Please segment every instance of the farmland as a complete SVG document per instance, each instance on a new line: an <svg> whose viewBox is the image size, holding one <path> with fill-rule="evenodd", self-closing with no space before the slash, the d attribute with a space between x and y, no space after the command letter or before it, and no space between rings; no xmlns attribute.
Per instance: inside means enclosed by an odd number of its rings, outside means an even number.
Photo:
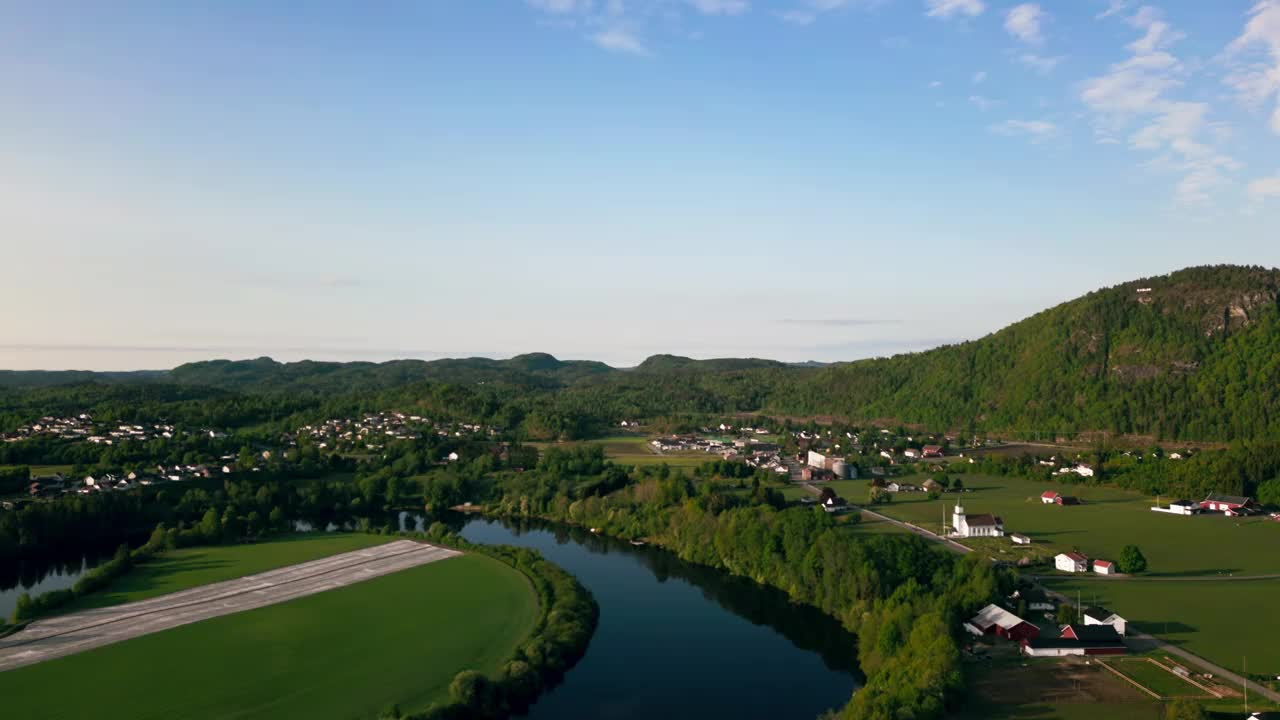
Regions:
<svg viewBox="0 0 1280 720"><path fill-rule="evenodd" d="M542 450L549 447L571 448L586 445L597 445L602 446L607 457L614 462L623 465L646 466L657 466L665 463L673 468L693 468L720 457L708 453L696 451L686 452L669 452L658 454L649 448L649 438L638 435L620 435L601 439L578 442L556 443L528 443Z"/></svg>
<svg viewBox="0 0 1280 720"><path fill-rule="evenodd" d="M132 602L206 584L227 580L384 543L390 539L382 536L352 533L348 534L303 534L252 544L188 548L169 551L144 564L140 565L102 591L85 596L64 608L67 612Z"/></svg>
<svg viewBox="0 0 1280 720"><path fill-rule="evenodd" d="M1123 545L1138 544L1148 559L1150 576L1228 575L1280 573L1280 524L1265 518L1232 519L1217 515L1186 517L1150 512L1154 499L1116 488L1036 482L1019 478L957 474L969 492L944 494L939 500L930 500L924 493L898 493L891 503L877 507L881 513L937 531L943 517L959 499L969 513L992 513L1002 517L1007 531L1030 534L1034 547L1053 553L1077 549L1092 558L1116 559ZM1042 504L1038 496L1047 489L1081 498L1086 504L1070 507ZM865 501L866 483L860 481L862 489L837 489L854 501ZM1225 553L1223 548L1249 548L1249 552Z"/></svg>
<svg viewBox="0 0 1280 720"><path fill-rule="evenodd" d="M1261 623L1275 614L1275 599L1280 596L1280 580L1142 581L1067 579L1045 582L1049 588L1073 598L1079 592L1084 604L1101 604L1125 617L1131 625L1234 671L1242 670L1242 658L1247 656L1251 672L1280 674L1280 649L1266 633L1259 633Z"/></svg>
<svg viewBox="0 0 1280 720"><path fill-rule="evenodd" d="M961 720L1020 719L1051 720L1160 720L1165 716L1162 706L1151 698L1094 663L1088 664L1074 659L1056 660L1043 659L1029 662L1020 658L1003 658L973 668L972 695L957 717Z"/></svg>
<svg viewBox="0 0 1280 720"><path fill-rule="evenodd" d="M537 600L525 577L517 571L482 555L466 555L264 608L213 619L0 674L0 696L6 697L6 711L24 718L126 717L131 718L212 718L367 717L396 702L405 710L417 710L445 699L452 676L467 667L493 673L529 633L537 618ZM68 678L76 678L76 693L61 692ZM102 672L102 668L128 668L128 675ZM129 678L147 678L145 693Z"/></svg>

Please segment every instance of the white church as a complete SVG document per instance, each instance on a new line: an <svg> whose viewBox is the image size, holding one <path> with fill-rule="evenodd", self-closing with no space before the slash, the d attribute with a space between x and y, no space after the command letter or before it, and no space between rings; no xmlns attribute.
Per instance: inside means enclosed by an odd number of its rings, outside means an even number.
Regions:
<svg viewBox="0 0 1280 720"><path fill-rule="evenodd" d="M1003 537L1005 534L1002 520L998 517L990 514L968 515L958 500L953 513L952 524L955 536L964 538L977 537Z"/></svg>

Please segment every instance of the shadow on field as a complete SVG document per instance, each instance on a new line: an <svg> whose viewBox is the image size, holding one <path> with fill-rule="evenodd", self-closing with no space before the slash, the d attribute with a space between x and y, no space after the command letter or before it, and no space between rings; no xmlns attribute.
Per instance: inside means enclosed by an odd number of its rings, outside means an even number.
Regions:
<svg viewBox="0 0 1280 720"><path fill-rule="evenodd" d="M1243 570L1238 568L1229 568L1225 569L1215 568L1211 570L1203 569L1195 570L1197 569L1170 572L1146 573L1138 577L1153 579L1160 579L1190 577L1202 577L1220 579L1224 579L1231 574L1243 572Z"/></svg>

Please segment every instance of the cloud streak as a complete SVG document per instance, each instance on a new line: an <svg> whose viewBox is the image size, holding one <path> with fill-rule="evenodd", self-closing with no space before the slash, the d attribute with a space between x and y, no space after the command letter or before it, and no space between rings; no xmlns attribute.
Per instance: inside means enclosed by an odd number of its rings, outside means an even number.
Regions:
<svg viewBox="0 0 1280 720"><path fill-rule="evenodd" d="M977 17L985 11L987 5L981 0L926 0L926 16L944 19L950 19L956 17Z"/></svg>

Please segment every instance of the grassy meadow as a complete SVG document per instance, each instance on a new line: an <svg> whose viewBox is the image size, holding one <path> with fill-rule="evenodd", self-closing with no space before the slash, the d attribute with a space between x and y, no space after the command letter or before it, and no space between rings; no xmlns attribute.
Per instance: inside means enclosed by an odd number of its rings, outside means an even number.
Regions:
<svg viewBox="0 0 1280 720"><path fill-rule="evenodd" d="M1228 575L1280 573L1280 524L1265 517L1234 519L1215 514L1189 517L1150 512L1155 499L1133 492L1114 488L1039 482L1018 478L957 474L969 492L943 494L939 500L929 500L925 493L896 493L891 503L876 508L878 512L937 531L945 509L949 523L950 510L959 499L970 514L992 513L1002 517L1007 532L1020 532L1032 537L1033 546L1050 554L1077 549L1092 558L1117 560L1122 546L1138 544L1148 561L1148 576ZM1048 489L1081 498L1086 504L1067 507L1041 504L1040 494ZM867 482L848 481L862 487L838 491L854 502L866 502Z"/></svg>
<svg viewBox="0 0 1280 720"><path fill-rule="evenodd" d="M570 448L589 445L597 445L602 446L607 457L614 462L622 465L645 466L657 466L665 463L674 468L693 468L712 460L719 460L718 456L699 451L673 452L659 454L651 450L649 444L650 437L639 435L620 435L605 438L576 442L551 443L543 442L528 443L542 449L550 447Z"/></svg>
<svg viewBox="0 0 1280 720"><path fill-rule="evenodd" d="M531 631L538 617L537 599L527 579L516 570L483 555L467 554L268 607L208 620L0 674L0 691L7 717L56 720L91 717L138 720L201 719L370 718L396 702L404 711L416 711L447 699L448 685L458 671L469 668L494 673Z"/></svg>
<svg viewBox="0 0 1280 720"><path fill-rule="evenodd" d="M198 586L237 578L325 557L386 543L395 538L359 533L293 535L251 544L184 548L167 552L148 562L138 566L103 590L80 598L58 611L68 612L133 602Z"/></svg>

